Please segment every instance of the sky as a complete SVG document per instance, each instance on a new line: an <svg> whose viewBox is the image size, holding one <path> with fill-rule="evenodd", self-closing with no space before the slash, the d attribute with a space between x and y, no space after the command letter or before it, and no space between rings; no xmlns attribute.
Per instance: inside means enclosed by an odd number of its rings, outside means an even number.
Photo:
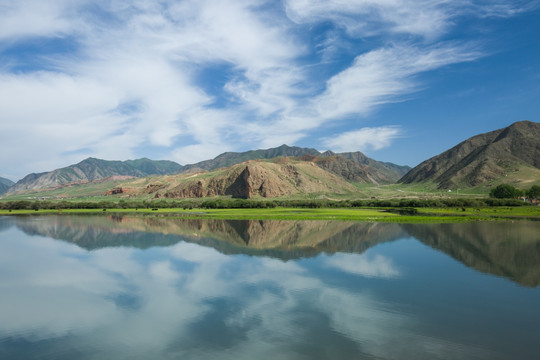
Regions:
<svg viewBox="0 0 540 360"><path fill-rule="evenodd" d="M206 0L0 0L0 175L15 181L30 173L48 171L80 162L88 156L117 161L145 157L187 164L212 158L224 152L271 148L282 144L336 151L360 151L377 160L413 166L477 134L501 128L520 120L540 121L540 0L284 0L280 1Z"/></svg>

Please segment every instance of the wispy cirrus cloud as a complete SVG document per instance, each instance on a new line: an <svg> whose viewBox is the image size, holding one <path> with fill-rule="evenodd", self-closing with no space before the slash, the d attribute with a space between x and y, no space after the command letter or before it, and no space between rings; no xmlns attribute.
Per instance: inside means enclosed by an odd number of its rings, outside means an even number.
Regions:
<svg viewBox="0 0 540 360"><path fill-rule="evenodd" d="M313 105L323 119L336 119L353 114L367 115L376 106L386 103L399 101L401 96L409 94L419 89L420 85L415 78L419 74L448 65L473 60L481 56L481 52L473 48L457 44L444 44L434 47L422 48L414 46L395 46L377 49L356 57L352 65L334 76L327 81L325 92L313 99Z"/></svg>
<svg viewBox="0 0 540 360"><path fill-rule="evenodd" d="M459 17L465 15L487 17L508 17L538 8L540 4L535 0L515 1L497 0L493 1L479 0L457 0L453 1L439 0L284 0L287 14L294 22L301 24L329 21L344 29L350 36L357 37L380 36L386 34L401 34L418 36L432 41L449 31Z"/></svg>
<svg viewBox="0 0 540 360"><path fill-rule="evenodd" d="M297 23L309 23L329 20L346 30L349 35L356 37L373 36L385 33L395 33L410 34L430 38L438 36L446 31L452 24L452 19L458 10L467 5L468 1L396 0L385 1L369 0L332 0L328 1L320 0L286 0L285 2L288 16Z"/></svg>
<svg viewBox="0 0 540 360"><path fill-rule="evenodd" d="M16 2L0 1L0 78L0 141L6 148L18 149L17 160L3 151L0 158L4 176L18 178L31 171L46 171L78 161L85 156L121 159L157 154L183 163L194 162L218 155L222 151L291 144L303 139L320 142L319 128L353 117L360 128L363 119L384 104L406 100L412 94L430 85L419 80L419 75L451 65L475 60L485 55L478 42L466 39L452 40L449 35L460 17L510 17L533 8L535 2L481 1L374 0L332 1L285 0L279 3L263 0L185 1L151 0L94 2L86 1L21 0Z"/></svg>
<svg viewBox="0 0 540 360"><path fill-rule="evenodd" d="M377 150L390 146L393 140L402 136L403 130L397 126L382 126L384 127L370 128L363 128L356 130L342 133L335 136L322 139L322 142L326 147L335 151L344 152L365 151L370 149Z"/></svg>
<svg viewBox="0 0 540 360"><path fill-rule="evenodd" d="M490 17L507 18L526 12L540 8L540 2L536 0L521 0L509 2L504 0L496 0L494 1L483 0L472 2L473 13L481 17Z"/></svg>
<svg viewBox="0 0 540 360"><path fill-rule="evenodd" d="M264 134L264 144L270 146L283 144L282 138L291 138L295 141L304 137L306 133L324 124L352 116L365 117L383 104L404 101L405 97L423 88L423 84L416 78L423 73L448 65L475 60L482 56L482 52L472 44L445 43L429 47L405 46L393 46L374 50L355 57L352 65L328 79L323 92L300 103L290 111L284 111L282 117L274 122L248 127L252 129L250 137L257 138ZM335 137L340 140L336 143L325 138L321 139L322 143L337 151L377 150L390 145L392 141L399 132L399 126L384 126L375 133L373 128L349 131Z"/></svg>

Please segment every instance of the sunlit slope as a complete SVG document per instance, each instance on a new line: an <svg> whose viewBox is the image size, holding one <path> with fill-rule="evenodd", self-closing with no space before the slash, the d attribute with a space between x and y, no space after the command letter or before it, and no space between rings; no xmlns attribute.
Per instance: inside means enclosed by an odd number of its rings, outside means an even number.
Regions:
<svg viewBox="0 0 540 360"><path fill-rule="evenodd" d="M427 182L434 182L441 188L472 187L488 183L511 183L521 187L529 186L540 181L540 124L528 121L522 121L505 128L475 136L446 151L439 155L425 161L413 169L399 180L400 183L409 184Z"/></svg>
<svg viewBox="0 0 540 360"><path fill-rule="evenodd" d="M346 194L355 192L357 188L346 180L332 173L321 168L312 162L300 161L292 161L287 158L277 162L261 161L250 161L210 172L190 174L185 174L139 179L123 183L120 187L113 189L111 193L138 196L149 195L153 198L194 198L218 196L229 196L241 198L270 198L301 194Z"/></svg>

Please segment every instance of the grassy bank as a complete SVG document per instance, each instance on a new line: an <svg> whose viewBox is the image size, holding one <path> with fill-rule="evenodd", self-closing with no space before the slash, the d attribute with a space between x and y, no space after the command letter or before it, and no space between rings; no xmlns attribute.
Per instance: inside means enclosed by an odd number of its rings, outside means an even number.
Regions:
<svg viewBox="0 0 540 360"><path fill-rule="evenodd" d="M111 209L82 209L14 210L0 210L0 215L75 214L99 214L108 215L117 213L128 214L138 214L150 216L161 216L191 218L225 219L278 220L341 220L381 222L419 223L465 222L507 220L540 220L540 207L522 206L524 207L454 208L323 208L287 208L281 207L258 209L190 209L177 208L157 209L125 209L121 208Z"/></svg>

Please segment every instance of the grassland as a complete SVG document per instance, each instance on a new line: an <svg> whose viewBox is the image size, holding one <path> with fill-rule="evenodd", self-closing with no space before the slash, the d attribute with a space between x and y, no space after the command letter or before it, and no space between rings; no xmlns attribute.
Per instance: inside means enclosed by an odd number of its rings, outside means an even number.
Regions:
<svg viewBox="0 0 540 360"><path fill-rule="evenodd" d="M106 196L106 192L126 181L118 180L114 180L110 181L98 181L90 183L74 184L68 186L60 187L56 189L45 189L38 191L31 191L2 197L2 201L9 201L43 199L61 200L64 199L90 199L94 201L101 201L106 199L110 200L110 197Z"/></svg>
<svg viewBox="0 0 540 360"><path fill-rule="evenodd" d="M149 216L162 216L188 218L193 218L253 220L341 220L375 222L412 223L442 223L488 221L509 220L515 221L524 220L540 220L540 207L524 206L522 207L444 208L419 208L409 212L396 208L320 208L316 209L296 208L285 208L281 207L265 209L191 209L174 208L166 209L105 209L98 209L28 210L0 210L0 215L72 214L109 214L114 213L137 214Z"/></svg>

